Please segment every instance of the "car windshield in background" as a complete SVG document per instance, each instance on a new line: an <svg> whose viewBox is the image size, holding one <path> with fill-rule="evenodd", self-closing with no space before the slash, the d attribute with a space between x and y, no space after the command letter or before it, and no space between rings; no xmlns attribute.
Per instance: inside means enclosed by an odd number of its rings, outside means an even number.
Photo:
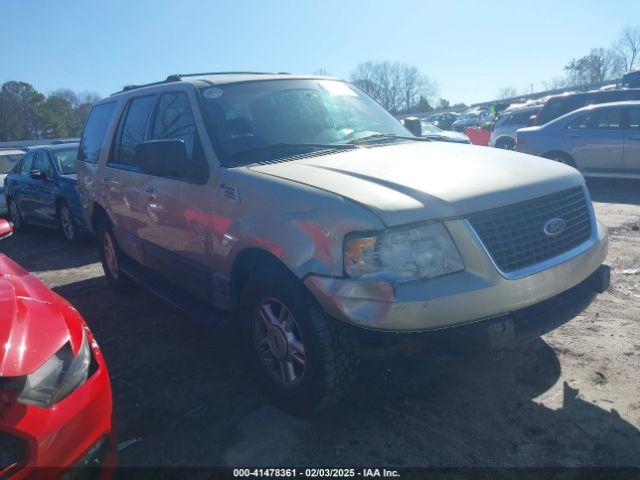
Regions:
<svg viewBox="0 0 640 480"><path fill-rule="evenodd" d="M8 174L19 160L20 160L25 153L21 152L20 153L4 154L0 154L0 175Z"/></svg>
<svg viewBox="0 0 640 480"><path fill-rule="evenodd" d="M71 175L76 173L77 157L78 151L76 147L72 149L64 150L57 150L51 151L51 154L57 167L57 168L61 175Z"/></svg>
<svg viewBox="0 0 640 480"><path fill-rule="evenodd" d="M220 159L225 166L236 166L273 159L295 154L333 148L346 148L359 141L387 141L412 135L398 121L368 96L350 84L340 81L317 79L271 80L223 85L203 88L201 94L205 108L208 129L215 142Z"/></svg>
<svg viewBox="0 0 640 480"><path fill-rule="evenodd" d="M442 129L441 129L430 123L422 121L421 123L422 129L422 133L437 133L442 132Z"/></svg>

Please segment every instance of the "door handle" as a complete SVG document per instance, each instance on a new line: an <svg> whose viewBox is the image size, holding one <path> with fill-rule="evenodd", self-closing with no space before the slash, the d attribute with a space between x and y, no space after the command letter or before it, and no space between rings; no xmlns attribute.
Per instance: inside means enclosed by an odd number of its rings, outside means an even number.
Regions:
<svg viewBox="0 0 640 480"><path fill-rule="evenodd" d="M155 188L151 186L147 186L144 190L146 194L146 198L150 201L155 201L157 198L156 192Z"/></svg>

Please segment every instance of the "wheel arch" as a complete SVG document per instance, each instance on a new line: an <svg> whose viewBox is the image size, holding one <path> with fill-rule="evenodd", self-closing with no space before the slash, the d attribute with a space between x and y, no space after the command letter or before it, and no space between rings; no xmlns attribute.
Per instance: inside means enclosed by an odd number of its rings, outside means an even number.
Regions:
<svg viewBox="0 0 640 480"><path fill-rule="evenodd" d="M248 247L238 253L235 257L233 261L230 273L229 286L229 298L232 308L235 310L238 305L243 288L253 272L264 270L276 270L286 274L297 280L301 280L295 274L282 260L272 253L264 249L257 247Z"/></svg>
<svg viewBox="0 0 640 480"><path fill-rule="evenodd" d="M575 168L578 168L577 164L575 160L571 155L564 151L560 150L552 150L547 152L542 155L543 158L552 159L556 158L561 157L566 159L569 165Z"/></svg>
<svg viewBox="0 0 640 480"><path fill-rule="evenodd" d="M91 217L91 228L94 233L96 233L98 229L99 223L102 218L105 217L110 220L107 211L98 203L94 201Z"/></svg>

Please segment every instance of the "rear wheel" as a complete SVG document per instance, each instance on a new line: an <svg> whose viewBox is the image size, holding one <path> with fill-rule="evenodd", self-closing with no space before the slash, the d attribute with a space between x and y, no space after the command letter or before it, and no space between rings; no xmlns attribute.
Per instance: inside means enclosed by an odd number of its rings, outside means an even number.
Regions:
<svg viewBox="0 0 640 480"><path fill-rule="evenodd" d="M64 236L68 241L73 242L78 241L79 237L78 232L76 219L75 218L66 202L61 202L58 208L58 222L61 230Z"/></svg>
<svg viewBox="0 0 640 480"><path fill-rule="evenodd" d="M357 342L349 326L328 317L302 284L288 272L271 271L267 272L256 272L248 281L241 295L240 316L243 340L252 369L257 373L269 394L282 409L298 415L311 415L336 403L347 393L357 377L358 355Z"/></svg>
<svg viewBox="0 0 640 480"><path fill-rule="evenodd" d="M98 234L98 238L101 260L106 279L111 287L118 292L125 292L132 286L133 282L121 272L122 261L126 258L121 250L113 233L112 225L107 217L102 217L99 223Z"/></svg>
<svg viewBox="0 0 640 480"><path fill-rule="evenodd" d="M15 201L9 198L9 203L8 207L10 220L13 225L13 231L19 231L23 226L23 222L21 214L17 205Z"/></svg>

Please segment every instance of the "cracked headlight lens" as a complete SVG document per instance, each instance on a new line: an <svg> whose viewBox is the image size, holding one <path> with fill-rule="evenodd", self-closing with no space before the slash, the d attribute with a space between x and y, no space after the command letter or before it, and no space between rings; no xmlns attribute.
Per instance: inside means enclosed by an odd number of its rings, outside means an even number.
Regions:
<svg viewBox="0 0 640 480"><path fill-rule="evenodd" d="M417 227L392 229L376 235L366 236L355 235L346 240L344 251L344 270L347 275L354 278L400 282L436 277L464 270L463 262L445 227L440 223L431 223Z"/></svg>
<svg viewBox="0 0 640 480"><path fill-rule="evenodd" d="M91 358L89 342L83 329L82 343L75 358L69 343L65 345L36 371L30 374L26 378L24 387L18 399L21 403L43 407L49 407L62 400L74 391L87 380Z"/></svg>

